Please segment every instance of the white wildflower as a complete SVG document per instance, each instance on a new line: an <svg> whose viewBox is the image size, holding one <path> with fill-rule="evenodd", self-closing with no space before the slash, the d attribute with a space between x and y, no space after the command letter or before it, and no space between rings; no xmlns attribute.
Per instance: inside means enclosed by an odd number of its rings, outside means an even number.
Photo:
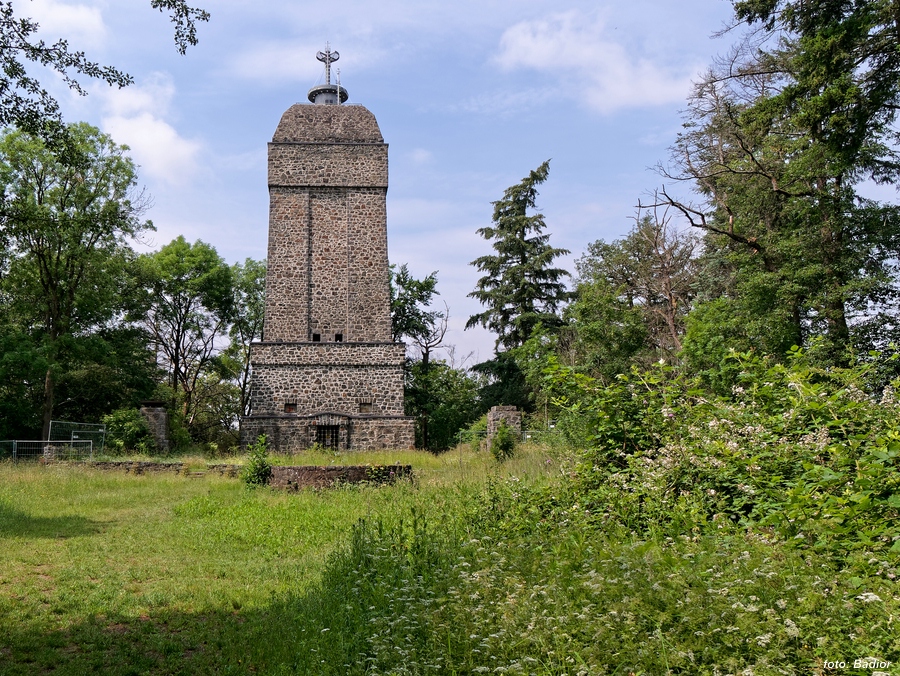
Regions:
<svg viewBox="0 0 900 676"><path fill-rule="evenodd" d="M764 647L768 645L771 641L773 635L771 633L767 633L756 637L756 642L760 647Z"/></svg>
<svg viewBox="0 0 900 676"><path fill-rule="evenodd" d="M880 602L883 600L879 596L873 593L869 592L864 592L855 598L865 603Z"/></svg>

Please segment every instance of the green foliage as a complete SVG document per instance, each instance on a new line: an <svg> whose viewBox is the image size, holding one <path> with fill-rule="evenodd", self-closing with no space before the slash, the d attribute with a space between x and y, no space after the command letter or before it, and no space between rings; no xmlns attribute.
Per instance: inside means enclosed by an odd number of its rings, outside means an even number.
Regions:
<svg viewBox="0 0 900 676"><path fill-rule="evenodd" d="M735 4L745 19L771 21L735 49L734 60L712 69L690 97L686 124L673 149L679 178L693 182L702 196L701 205L678 202L663 191L658 203L676 206L691 224L705 232L703 267L698 293L702 301L718 301L713 313L723 319L732 347L779 355L794 345L804 347L820 339L819 356L823 364L847 366L855 348L880 344L873 334L892 330L900 298L895 276L900 215L895 204L868 199L859 194L861 182L894 180L900 169L894 142L899 61L894 48L878 42L896 38L892 3L776 3L740 3ZM694 357L702 355L705 344L715 338L714 325L695 330ZM798 32L782 33L785 24Z"/></svg>
<svg viewBox="0 0 900 676"><path fill-rule="evenodd" d="M139 410L132 408L119 409L103 417L102 422L106 425L107 433L105 445L109 455L122 455L133 453L152 455L156 452L156 444L151 434L146 420Z"/></svg>
<svg viewBox="0 0 900 676"><path fill-rule="evenodd" d="M417 417L417 447L437 452L446 450L456 443L458 433L472 422L479 415L478 383L468 372L454 368L443 361L415 361L408 365L407 380L405 391L405 414ZM427 429L427 440L424 433Z"/></svg>
<svg viewBox="0 0 900 676"><path fill-rule="evenodd" d="M159 360L166 372L168 386L177 393L185 423L192 434L204 441L202 430L207 426L198 420L205 406L214 399L203 396L209 385L215 385L217 379L210 380L210 374L216 371L219 343L226 335L235 311L235 270L228 266L212 246L201 241L191 244L180 236L156 252L140 256L137 262L138 283L143 290L143 307L139 314L158 351Z"/></svg>
<svg viewBox="0 0 900 676"><path fill-rule="evenodd" d="M19 329L18 336L28 336L47 367L43 376L41 414L43 433L47 433L57 400L56 385L69 370L67 360L81 361L86 353L103 343L96 335L111 330L118 317L132 308L126 272L133 256L128 240L153 227L139 218L143 206L133 192L136 181L136 168L123 147L95 128L83 123L68 126L66 151L51 147L38 138L17 130L7 131L0 139L0 242L6 248L0 266L0 287L4 319Z"/></svg>
<svg viewBox="0 0 900 676"><path fill-rule="evenodd" d="M440 294L436 289L436 270L421 280L414 279L405 263L398 267L390 265L390 303L392 340L396 342L408 338L415 342L429 337L433 331L436 323L442 316L440 312L425 309L433 303L433 296Z"/></svg>
<svg viewBox="0 0 900 676"><path fill-rule="evenodd" d="M14 126L33 134L41 134L55 143L71 142L62 123L58 102L41 84L40 80L28 71L28 62L53 70L68 88L79 94L87 93L76 76L100 79L111 86L124 87L133 83L133 78L125 72L89 60L82 51L71 51L66 40L61 39L50 45L35 37L40 25L30 18L15 15L12 1L0 4L0 33L4 46L0 59L3 74L0 78L0 127ZM151 7L161 11L168 10L175 29L175 41L178 51L184 54L188 46L197 44L196 23L209 20L209 12L189 6L185 0L151 0Z"/></svg>
<svg viewBox="0 0 900 676"><path fill-rule="evenodd" d="M498 347L512 349L525 342L539 323L550 329L560 324L557 309L570 297L561 280L570 273L551 266L556 258L570 252L549 246L549 234L542 234L546 226L542 213L527 213L536 207L537 187L547 179L550 165L547 160L518 184L507 189L502 199L494 202L493 226L481 228L476 232L491 242L496 255L482 256L470 263L485 275L477 281L476 290L469 294L486 307L485 311L469 318L466 328L480 325L496 333Z"/></svg>
<svg viewBox="0 0 900 676"><path fill-rule="evenodd" d="M482 444L485 439L487 431L487 414L481 416L465 429L458 433L458 442L469 445L472 451L476 453L482 450Z"/></svg>
<svg viewBox="0 0 900 676"><path fill-rule="evenodd" d="M554 363L547 372L562 410L561 427L587 449L575 481L581 502L594 520L616 523L632 532L673 535L694 532L713 532L727 525L772 529L793 546L816 549L842 559L860 548L884 556L900 556L900 504L895 493L900 481L898 406L890 386L880 396L864 391L872 363L849 369L821 369L811 365L802 350L793 351L786 366L745 354L731 353L724 367L734 373L735 384L727 396L710 393L667 367L632 374L605 388L587 377L574 377Z"/></svg>
<svg viewBox="0 0 900 676"><path fill-rule="evenodd" d="M461 518L431 519L414 510L398 521L377 520L358 523L348 545L331 554L320 584L292 608L297 612L295 668L303 673L344 674L446 673L636 674L769 672L770 666L789 663L797 672L814 669L837 650L893 661L900 648L889 619L897 606L893 591L896 563L873 558L865 574L854 578L835 572L819 554L785 551L769 538L719 532L716 538L691 536L647 541L616 531L584 527L581 507L563 485L528 485L512 480L491 483L481 497L461 496Z"/></svg>
<svg viewBox="0 0 900 676"><path fill-rule="evenodd" d="M576 364L580 371L609 383L619 374L628 372L631 365L648 346L649 331L641 310L622 298L619 290L601 280L580 283L575 292L576 299L566 310L567 325L560 333L556 352L565 363Z"/></svg>
<svg viewBox="0 0 900 676"><path fill-rule="evenodd" d="M587 334L581 338L614 345L623 339L624 347L619 349L627 359L644 347L655 358L663 357L672 358L681 347L685 317L690 310L697 283L699 240L693 233L677 231L671 224L671 217L665 212L654 211L637 217L633 227L625 238L609 243L599 240L588 245L587 251L576 263L581 281L576 297L582 304L572 315L575 328ZM602 326L604 320L610 322L609 330ZM591 326L582 327L581 322L586 320ZM608 375L611 368L601 368ZM592 355L596 361L601 355Z"/></svg>
<svg viewBox="0 0 900 676"><path fill-rule="evenodd" d="M514 456L517 448L517 441L515 432L502 420L497 427L496 431L491 439L490 446L490 451L497 462L504 462Z"/></svg>
<svg viewBox="0 0 900 676"><path fill-rule="evenodd" d="M523 368L519 350L497 352L493 359L472 366L472 372L482 380L479 392L480 409L485 411L496 405L514 405L525 411L532 411L535 403L533 391L528 382Z"/></svg>
<svg viewBox="0 0 900 676"><path fill-rule="evenodd" d="M267 440L265 435L260 435L256 441L248 447L248 457L246 462L242 471L242 479L247 486L252 487L267 485L272 473L272 466L268 459L268 449Z"/></svg>
<svg viewBox="0 0 900 676"><path fill-rule="evenodd" d="M217 365L223 379L231 381L238 388L240 395L235 407L235 416L250 415L250 343L262 337L265 308L265 292L266 262L247 258L243 264L232 265L233 286L234 296L229 333L230 342L225 351L218 356Z"/></svg>

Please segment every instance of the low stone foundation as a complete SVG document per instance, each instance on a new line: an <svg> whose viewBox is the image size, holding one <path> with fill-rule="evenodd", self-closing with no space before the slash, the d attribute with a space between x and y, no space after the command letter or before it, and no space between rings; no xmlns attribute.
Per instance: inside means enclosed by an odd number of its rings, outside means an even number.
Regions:
<svg viewBox="0 0 900 676"><path fill-rule="evenodd" d="M293 490L304 488L324 488L344 484L372 483L377 484L393 484L397 479L412 477L412 467L408 465L392 465L387 466L272 466L272 474L268 485L272 487Z"/></svg>
<svg viewBox="0 0 900 676"><path fill-rule="evenodd" d="M268 485L274 488L290 490L298 490L302 488L326 488L343 484L371 483L380 485L393 483L399 478L411 478L413 474L411 465L387 465L371 466L353 465L351 466L273 466L271 476ZM138 461L98 461L86 464L95 469L122 471L136 475L148 473L171 472L177 474L187 474L184 463L161 463ZM206 471L233 478L239 477L244 466L229 464L207 465Z"/></svg>
<svg viewBox="0 0 900 676"><path fill-rule="evenodd" d="M184 463L161 463L145 461L95 461L87 464L93 468L107 470L119 470L137 475L146 473L171 472L178 474L184 472Z"/></svg>

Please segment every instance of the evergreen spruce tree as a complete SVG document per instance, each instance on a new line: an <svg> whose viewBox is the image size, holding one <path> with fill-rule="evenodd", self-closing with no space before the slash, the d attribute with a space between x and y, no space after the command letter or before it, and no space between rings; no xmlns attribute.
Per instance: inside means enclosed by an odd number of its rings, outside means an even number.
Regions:
<svg viewBox="0 0 900 676"><path fill-rule="evenodd" d="M478 299L487 309L469 318L465 328L481 325L497 334L497 347L508 350L521 346L530 336L538 324L551 329L560 325L559 308L570 296L561 280L569 274L566 270L552 266L554 260L570 251L549 246L549 234L542 234L546 226L543 215L539 212L528 214L536 208L537 186L546 180L549 169L549 160L542 164L519 183L507 189L502 199L494 202L493 225L476 231L491 243L496 254L481 256L471 263L483 273L470 297Z"/></svg>

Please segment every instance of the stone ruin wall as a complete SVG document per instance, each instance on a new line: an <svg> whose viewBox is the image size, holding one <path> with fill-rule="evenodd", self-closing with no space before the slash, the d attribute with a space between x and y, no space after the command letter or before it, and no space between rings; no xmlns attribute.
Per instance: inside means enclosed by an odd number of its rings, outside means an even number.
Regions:
<svg viewBox="0 0 900 676"><path fill-rule="evenodd" d="M146 402L138 409L147 422L150 433L153 438L158 451L164 454L170 450L168 417L168 413L163 402Z"/></svg>
<svg viewBox="0 0 900 676"><path fill-rule="evenodd" d="M487 417L487 442L489 447L492 439L501 423L505 423L512 430L517 433L521 432L522 422L522 418L521 413L516 406L494 406L489 411Z"/></svg>

